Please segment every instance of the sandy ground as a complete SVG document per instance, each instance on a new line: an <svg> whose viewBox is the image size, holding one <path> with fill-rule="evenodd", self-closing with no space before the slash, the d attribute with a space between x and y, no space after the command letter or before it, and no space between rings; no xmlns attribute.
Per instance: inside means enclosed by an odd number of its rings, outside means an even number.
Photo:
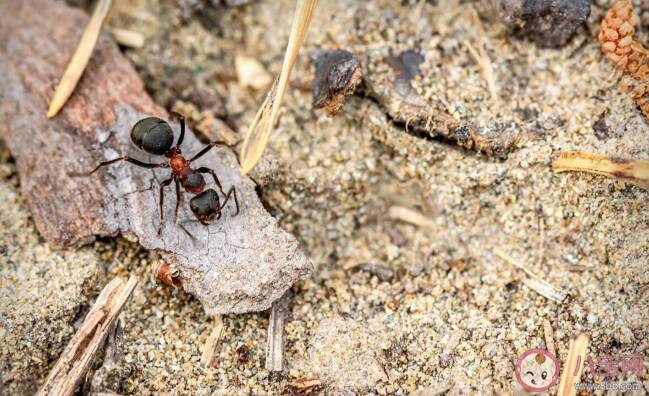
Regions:
<svg viewBox="0 0 649 396"><path fill-rule="evenodd" d="M583 331L592 335L591 355L640 353L644 357L643 392L649 392L649 238L649 193L627 183L588 174L554 174L549 166L561 150L581 150L649 160L649 125L626 94L605 81L612 69L600 55L597 42L583 30L563 49L540 49L528 41L510 38L502 26L491 21L487 7L478 3L454 4L337 1L321 3L292 79L294 84L268 151L277 165L272 177L261 182L262 198L284 228L296 235L317 269L310 280L295 286L286 332L287 370L272 375L263 368L268 313L225 316L216 367L204 368L199 364L201 350L213 326L197 302L185 293L158 285L152 277L157 258L124 240L98 242L77 252L51 252L37 236L19 192L15 169L4 151L0 186L2 251L0 258L3 383L17 394L32 390L46 375L94 295L109 277L136 274L141 281L123 317L126 341L124 394L149 394L165 391L175 394L290 394L299 378L318 378L326 394L501 393L512 388L514 363L526 349L546 348L548 323L559 361L565 360L570 338ZM294 1L260 1L242 8L213 9L198 1L133 1L141 20L116 19L123 27L138 28L148 37L145 48L127 51L156 101L189 114L192 124L207 135L219 134L216 116L240 132L249 124L264 94L240 87L232 66L235 53L256 57L272 73L279 71ZM336 119L312 110L310 93L305 91L314 73L309 58L316 50L340 48L354 52L373 81L392 82L393 74L385 59L393 52L416 48L424 55L420 74L411 85L427 102L441 104L450 114L481 129L516 137L506 159L488 157L459 147L451 140L426 137L392 121L374 99L361 94L351 98ZM502 256L535 273L567 296L561 303L544 297L530 287L530 277ZM492 66L497 96L492 98L485 74L467 48L483 48ZM594 33L604 11L594 4L588 27ZM606 128L592 127L603 118Z"/></svg>

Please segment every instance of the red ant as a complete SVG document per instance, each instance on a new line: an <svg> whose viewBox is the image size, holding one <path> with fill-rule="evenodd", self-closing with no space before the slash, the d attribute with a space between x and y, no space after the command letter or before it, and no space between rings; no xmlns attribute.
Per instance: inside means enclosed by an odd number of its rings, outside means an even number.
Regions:
<svg viewBox="0 0 649 396"><path fill-rule="evenodd" d="M167 179L160 183L160 225L158 229L158 235L161 231L163 222L164 188L175 181L177 202L175 208L175 216L177 217L181 196L180 188L182 185L186 192L198 194L190 200L190 207L198 221L205 225L212 221L220 219L222 210L232 195L234 198L236 209L235 217L239 212L239 206L235 186L232 186L226 195L214 170L206 167L192 168L191 163L206 154L209 150L218 145L233 147L222 141L215 141L208 144L188 160L182 154L180 146L183 142L185 133L185 117L177 113L170 113L179 120L181 131L176 145L172 147L174 138L172 129L166 121L156 117L149 117L142 119L135 124L131 131L131 141L140 149L150 154L157 155L163 155L170 160L158 164L142 162L128 156L119 157L108 161L102 162L87 175L92 174L102 167L124 160L138 166L149 169L160 168L171 168L171 176ZM218 193L213 189L205 189L205 182L203 174L209 173L225 198L221 205Z"/></svg>

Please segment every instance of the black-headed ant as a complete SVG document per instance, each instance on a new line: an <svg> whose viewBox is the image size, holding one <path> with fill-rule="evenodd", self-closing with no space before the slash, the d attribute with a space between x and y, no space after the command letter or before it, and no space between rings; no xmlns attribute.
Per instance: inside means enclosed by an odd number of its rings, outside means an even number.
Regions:
<svg viewBox="0 0 649 396"><path fill-rule="evenodd" d="M168 122L156 117L148 117L136 122L131 131L131 140L135 146L148 153L167 157L168 161L156 164L143 162L125 155L108 161L102 162L87 175L92 174L102 167L121 161L126 161L138 166L149 169L162 168L170 168L172 176L160 183L160 225L158 229L158 235L161 231L163 222L164 188L175 181L177 202L175 208L175 216L177 217L181 196L180 186L187 192L197 195L190 200L190 207L198 221L205 225L212 221L220 219L222 210L232 195L234 198L236 209L235 217L239 212L239 206L235 186L230 187L226 195L214 170L206 167L192 168L191 163L206 154L209 150L218 145L233 147L222 141L215 141L208 144L188 160L182 154L180 146L183 142L185 133L185 120L183 116L176 113L171 114L179 120L181 130L177 143L173 147L173 132ZM225 197L221 205L218 193L213 189L205 189L206 184L202 174L209 173L213 178L221 193Z"/></svg>

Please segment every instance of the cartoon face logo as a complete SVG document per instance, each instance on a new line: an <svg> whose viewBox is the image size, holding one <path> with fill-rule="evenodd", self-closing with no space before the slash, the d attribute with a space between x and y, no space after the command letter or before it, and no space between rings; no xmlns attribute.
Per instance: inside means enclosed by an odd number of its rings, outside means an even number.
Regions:
<svg viewBox="0 0 649 396"><path fill-rule="evenodd" d="M517 381L528 391L546 391L556 382L559 371L559 366L555 357L547 351L539 349L533 349L525 352L518 360L515 367L515 373Z"/></svg>

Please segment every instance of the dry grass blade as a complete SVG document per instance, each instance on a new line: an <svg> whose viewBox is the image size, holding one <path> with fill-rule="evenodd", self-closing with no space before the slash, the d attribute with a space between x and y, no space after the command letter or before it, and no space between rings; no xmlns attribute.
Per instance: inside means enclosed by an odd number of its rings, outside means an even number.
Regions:
<svg viewBox="0 0 649 396"><path fill-rule="evenodd" d="M570 341L570 345L568 355L562 372L557 394L559 396L571 396L576 394L576 390L574 385L580 381L581 376L585 362L586 353L588 348L589 340L589 335L582 333L575 339Z"/></svg>
<svg viewBox="0 0 649 396"><path fill-rule="evenodd" d="M572 171L592 173L612 177L623 179L644 189L649 190L649 161L644 160L618 159L601 154L584 152L563 152L560 156L552 165L555 172L563 172Z"/></svg>
<svg viewBox="0 0 649 396"><path fill-rule="evenodd" d="M112 4L112 0L99 0L88 23L84 31L79 44L55 91L46 116L51 118L57 114L71 95L75 88L89 61L102 29L102 27L108 16Z"/></svg>
<svg viewBox="0 0 649 396"><path fill-rule="evenodd" d="M295 12L291 31L282 69L278 78L272 86L248 131L242 147L240 160L241 164L241 172L244 176L254 167L261 157L269 139L270 134L277 120L281 103L287 88L290 74L307 31L317 0L298 0Z"/></svg>

